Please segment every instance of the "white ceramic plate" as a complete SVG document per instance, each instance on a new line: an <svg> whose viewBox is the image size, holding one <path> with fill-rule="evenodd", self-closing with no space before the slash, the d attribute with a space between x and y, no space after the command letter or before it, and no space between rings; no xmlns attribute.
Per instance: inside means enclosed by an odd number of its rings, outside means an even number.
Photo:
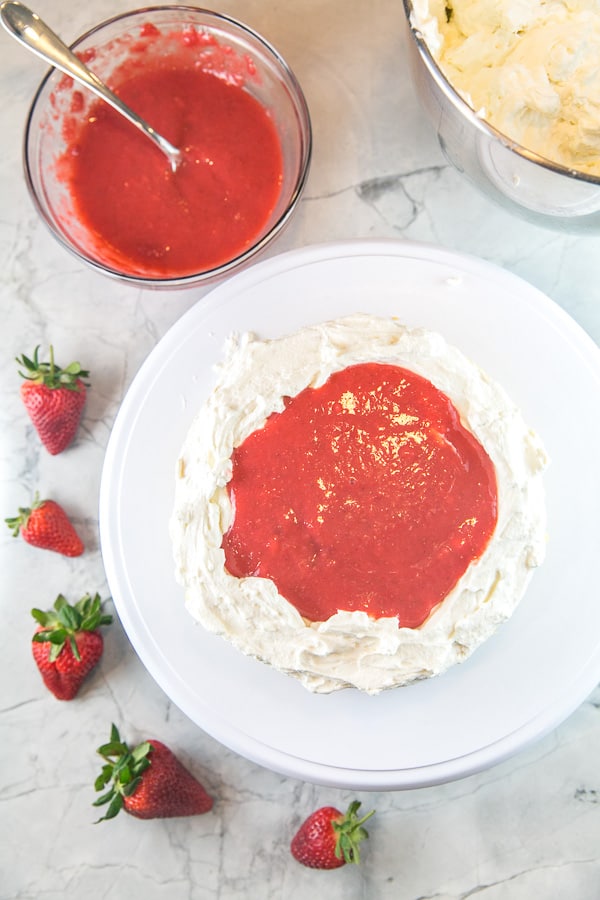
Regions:
<svg viewBox="0 0 600 900"><path fill-rule="evenodd" d="M101 542L108 580L120 618L142 662L169 697L201 728L241 755L278 772L304 780L351 789L402 789L429 785L462 777L497 763L556 726L581 703L600 679L600 605L597 600L600 488L597 472L597 448L600 444L600 350L555 303L529 285L495 266L428 246L390 241L331 244L290 252L258 264L218 286L175 324L145 361L122 404L107 450L100 497ZM175 583L168 526L173 501L176 458L191 420L210 391L225 339L231 332L249 330L271 338L311 323L356 312L398 316L405 324L437 330L498 380L522 409L527 422L541 434L552 461L547 477L549 541L547 558L513 617L466 662L440 677L372 697L351 689L330 695L312 695L292 679L246 657L193 622L184 607L182 589Z"/></svg>

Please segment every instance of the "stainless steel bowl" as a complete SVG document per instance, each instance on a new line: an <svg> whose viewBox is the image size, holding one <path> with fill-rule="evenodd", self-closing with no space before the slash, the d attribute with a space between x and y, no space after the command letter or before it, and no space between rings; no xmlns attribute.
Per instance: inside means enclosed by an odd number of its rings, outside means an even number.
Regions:
<svg viewBox="0 0 600 900"><path fill-rule="evenodd" d="M488 196L506 208L535 223L566 231L594 231L600 229L600 178L566 168L543 158L521 146L489 125L474 112L444 76L414 22L413 2L403 0L406 28L406 40L412 77L418 97L436 131L442 151L455 168Z"/></svg>

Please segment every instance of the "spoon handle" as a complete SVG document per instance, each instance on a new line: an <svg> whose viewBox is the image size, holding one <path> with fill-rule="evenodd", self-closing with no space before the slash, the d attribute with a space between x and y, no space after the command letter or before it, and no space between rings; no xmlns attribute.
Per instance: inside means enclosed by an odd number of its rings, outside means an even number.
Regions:
<svg viewBox="0 0 600 900"><path fill-rule="evenodd" d="M123 102L91 71L37 15L17 0L4 0L0 5L0 17L7 31L34 53L52 65L81 83L112 106L153 140L168 157L174 172L180 159L180 152Z"/></svg>

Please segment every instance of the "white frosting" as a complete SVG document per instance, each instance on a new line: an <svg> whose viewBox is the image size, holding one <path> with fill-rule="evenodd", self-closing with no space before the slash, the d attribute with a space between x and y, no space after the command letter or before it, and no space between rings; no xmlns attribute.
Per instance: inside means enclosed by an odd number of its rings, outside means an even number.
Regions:
<svg viewBox="0 0 600 900"><path fill-rule="evenodd" d="M533 569L542 562L545 551L545 510L542 474L548 460L538 437L527 426L506 393L458 350L448 345L440 335L422 330L410 330L394 320L356 315L304 329L275 341L262 341L249 334L229 339L215 389L192 424L178 460L175 503L170 525L178 581L185 587L187 609L205 628L228 639L240 650L298 678L310 691L327 692L350 686L372 693L436 675L464 659L511 615L524 592ZM231 452L251 433L262 426L270 413L283 410L283 396L294 396L306 387L322 385L332 373L352 364L371 361L399 364L425 377L452 399L464 425L477 437L495 465L498 487L498 524L483 555L470 565L458 584L419 629L399 628L396 618L371 619L365 613L340 611L323 623L305 621L267 578L235 578L225 570L222 538L233 517L226 486L231 474Z"/></svg>
<svg viewBox="0 0 600 900"><path fill-rule="evenodd" d="M600 0L414 0L412 26L420 32L447 79L479 115L512 140L547 159L589 174L600 175Z"/></svg>

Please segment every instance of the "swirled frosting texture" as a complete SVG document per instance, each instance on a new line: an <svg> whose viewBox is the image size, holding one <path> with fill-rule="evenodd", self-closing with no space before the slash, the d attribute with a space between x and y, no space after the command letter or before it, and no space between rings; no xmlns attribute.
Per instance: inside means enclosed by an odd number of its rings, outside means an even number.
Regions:
<svg viewBox="0 0 600 900"><path fill-rule="evenodd" d="M231 641L239 650L299 679L310 690L322 693L353 686L371 694L439 674L467 657L511 615L525 591L533 570L542 562L545 551L545 510L542 474L548 459L539 438L529 429L504 391L440 335L423 330L410 330L393 319L356 315L306 328L274 341L263 341L250 334L229 338L214 390L192 424L178 459L175 502L170 524L177 579L184 587L187 609L207 629ZM385 362L402 366L428 379L451 399L463 422L483 446L495 466L498 490L498 523L486 549L419 629L399 628L396 618L371 619L366 613L339 611L325 622L308 622L278 593L272 581L257 577L235 578L227 572L221 543L233 515L227 491L233 449L275 412L283 411L285 396L294 396L306 387L322 385L332 373L359 362Z"/></svg>
<svg viewBox="0 0 600 900"><path fill-rule="evenodd" d="M600 3L596 0L435 0L415 0L412 24L423 36L446 78L480 116L509 138L546 159L589 174L600 175Z"/></svg>

